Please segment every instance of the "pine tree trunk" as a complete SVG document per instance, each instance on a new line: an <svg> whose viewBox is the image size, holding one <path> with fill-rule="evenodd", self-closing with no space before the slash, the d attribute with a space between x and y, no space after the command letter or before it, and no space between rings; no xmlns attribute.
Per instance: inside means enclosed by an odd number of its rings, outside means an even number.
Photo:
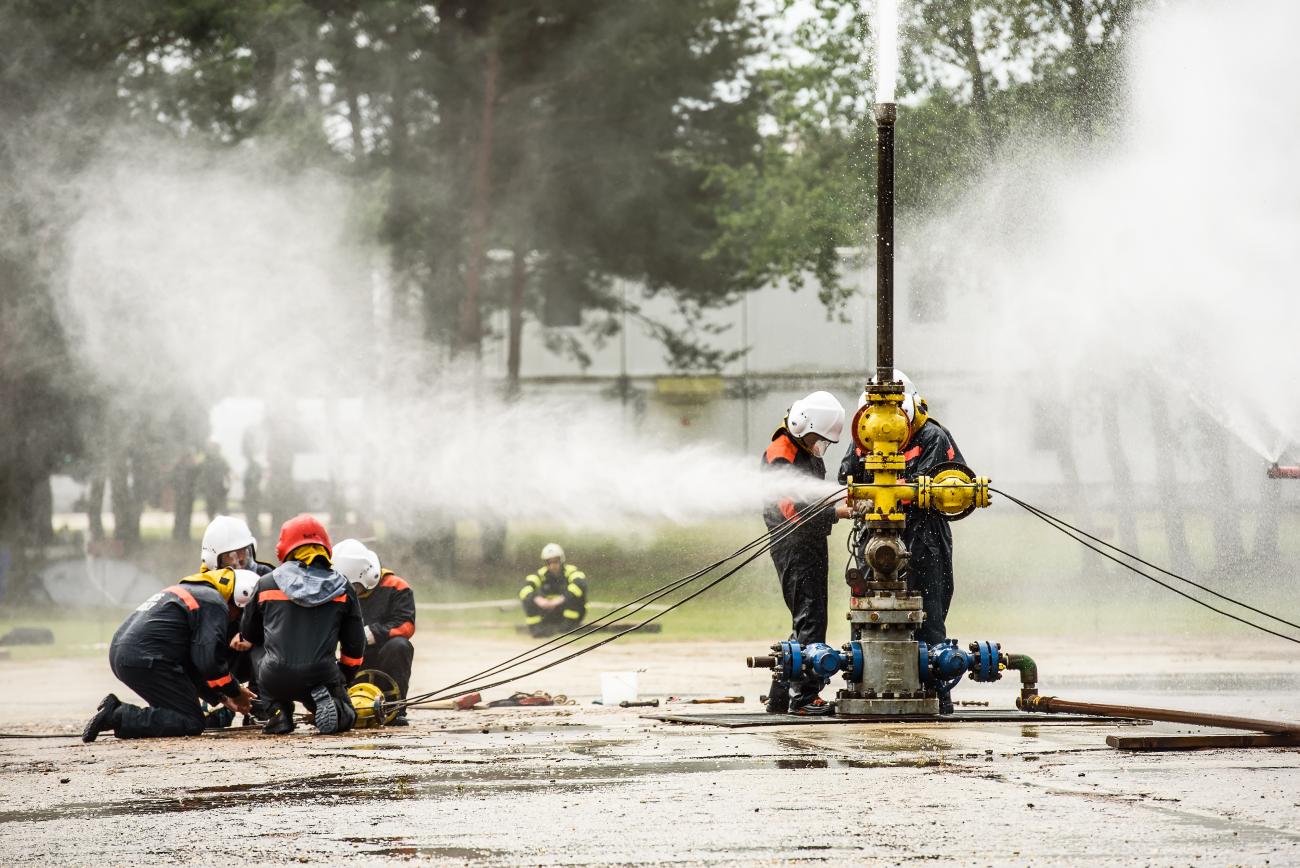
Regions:
<svg viewBox="0 0 1300 868"><path fill-rule="evenodd" d="M521 351L522 345L523 311L527 276L524 246L517 242L513 251L511 289L509 312L507 368L508 393L512 398L517 396L520 390Z"/></svg>
<svg viewBox="0 0 1300 868"><path fill-rule="evenodd" d="M1170 422L1167 403L1163 394L1154 383L1149 390L1148 404L1150 409L1152 430L1155 443L1155 464L1159 505L1166 537L1171 569L1183 575L1189 574L1194 568L1187 540L1183 511L1185 506L1180 497L1176 473L1177 463L1176 444L1173 426Z"/></svg>
<svg viewBox="0 0 1300 868"><path fill-rule="evenodd" d="M480 305L483 270L489 226L491 202L491 167L493 155L493 129L499 65L499 58L495 45L489 44L485 61L484 86L481 120L476 154L468 249L465 267L465 292L460 309L457 348L460 352L472 351L477 355L481 349L481 318Z"/></svg>

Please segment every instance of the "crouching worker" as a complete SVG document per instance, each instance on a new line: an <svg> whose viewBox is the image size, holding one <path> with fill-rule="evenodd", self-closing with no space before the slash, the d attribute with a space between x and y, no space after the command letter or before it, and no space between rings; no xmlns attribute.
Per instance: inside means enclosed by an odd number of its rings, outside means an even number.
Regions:
<svg viewBox="0 0 1300 868"><path fill-rule="evenodd" d="M377 554L354 538L338 542L333 553L336 569L348 579L359 598L363 618L366 644L362 669L382 671L394 680L402 699L407 698L414 651L411 639L415 632L415 605L413 592L407 582L390 570L382 568ZM404 707L389 725L398 726L409 725Z"/></svg>
<svg viewBox="0 0 1300 868"><path fill-rule="evenodd" d="M587 601L587 579L584 573L574 565L566 563L564 550L557 543L548 543L540 553L545 565L525 578L525 582L519 593L530 634L535 637L545 637L565 632L581 624L585 617Z"/></svg>
<svg viewBox="0 0 1300 868"><path fill-rule="evenodd" d="M93 742L101 732L112 731L117 738L199 735L206 723L199 698L226 706L231 712L248 713L253 694L237 683L227 668L226 645L231 614L230 602L237 580L235 569L205 569L150 597L118 628L110 644L110 665L115 676L149 704L144 708L121 702L114 693L106 696L82 732L83 742Z"/></svg>
<svg viewBox="0 0 1300 868"><path fill-rule="evenodd" d="M295 701L303 702L314 715L315 726L322 734L350 730L356 718L345 688L362 663L365 639L358 596L344 577L332 568L330 539L319 521L304 514L291 519L282 526L276 550L282 565L259 580L242 616L240 642L263 650L255 665L255 679L262 697L274 704L264 733L284 734L294 730L293 714ZM341 646L338 659L334 651Z"/></svg>

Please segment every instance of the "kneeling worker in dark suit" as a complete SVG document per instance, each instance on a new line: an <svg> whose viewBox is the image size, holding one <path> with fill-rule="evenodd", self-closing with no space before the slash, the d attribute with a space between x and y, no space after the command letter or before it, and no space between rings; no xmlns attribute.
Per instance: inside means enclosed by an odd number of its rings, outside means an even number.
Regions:
<svg viewBox="0 0 1300 868"><path fill-rule="evenodd" d="M411 639L415 632L416 611L413 592L407 582L390 570L382 568L378 556L358 540L348 539L338 543L334 549L336 567L351 583L359 598L367 643L362 668L381 671L393 678L403 699L407 698L414 651ZM404 708L389 725L404 726L408 724Z"/></svg>

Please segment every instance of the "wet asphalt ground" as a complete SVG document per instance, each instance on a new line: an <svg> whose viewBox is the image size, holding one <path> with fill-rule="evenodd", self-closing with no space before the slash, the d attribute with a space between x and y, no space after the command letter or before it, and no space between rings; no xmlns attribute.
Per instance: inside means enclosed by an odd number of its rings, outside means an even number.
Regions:
<svg viewBox="0 0 1300 868"><path fill-rule="evenodd" d="M1043 718L1014 723L833 724L730 729L649 721L635 711L592 706L591 690L600 669L640 668L643 696L667 696L687 679L697 695L746 692L746 706L681 706L684 713L756 712L759 675L699 662L740 656L740 645L714 643L705 647L628 645L584 658L529 689L568 690L581 704L541 708L412 712L412 727L319 737L309 725L278 739L249 729L187 739L120 742L107 735L91 746L72 739L0 739L0 865L380 863L414 860L443 864L896 864L1300 864L1300 749L1229 750L1152 754L1121 753L1105 745L1106 734L1196 731L1172 725L1066 724ZM1194 643L1172 641L1146 650L1147 674L1125 672L1126 655L1080 662L1065 645L1039 642L1044 692L1085 700L1120 701L1294 720L1300 717L1300 666L1249 642L1207 657ZM18 682L43 685L38 700L6 709L9 732L74 732L110 682L98 660L4 664L5 696L18 696ZM959 687L958 699L1011 707L1013 685ZM468 662L423 657L430 687Z"/></svg>

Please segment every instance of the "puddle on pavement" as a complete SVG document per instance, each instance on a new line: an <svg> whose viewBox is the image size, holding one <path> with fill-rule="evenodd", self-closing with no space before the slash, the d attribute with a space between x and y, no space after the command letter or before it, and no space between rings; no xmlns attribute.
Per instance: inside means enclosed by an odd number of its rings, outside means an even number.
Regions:
<svg viewBox="0 0 1300 868"><path fill-rule="evenodd" d="M355 852L360 856L371 856L398 859L448 859L483 860L499 854L492 850L480 848L424 846L413 844L403 839L394 837L345 837L339 840L349 844L361 845Z"/></svg>
<svg viewBox="0 0 1300 868"><path fill-rule="evenodd" d="M108 817L138 816L247 807L272 801L283 806L309 806L319 803L410 800L452 796L459 797L530 791L564 784L591 789L615 786L648 777L739 771L912 767L931 764L924 755L875 761L862 759L760 755L729 755L718 757L700 757L671 761L599 761L579 766L534 765L523 767L498 764L470 766L454 765L442 769L404 775L353 773L319 775L259 783L223 785L180 790L168 795L144 795L128 801L83 802L36 810L0 812L0 824ZM374 786L382 779L384 787Z"/></svg>

